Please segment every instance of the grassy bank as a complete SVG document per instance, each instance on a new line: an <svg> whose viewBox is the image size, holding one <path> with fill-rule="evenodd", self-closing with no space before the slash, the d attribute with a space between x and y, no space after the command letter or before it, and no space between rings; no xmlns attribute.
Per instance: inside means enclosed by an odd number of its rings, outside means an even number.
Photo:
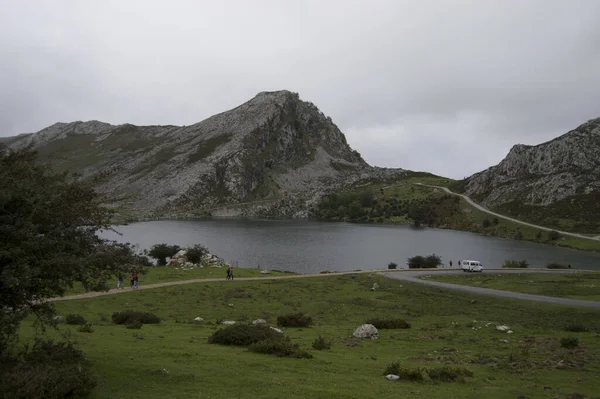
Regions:
<svg viewBox="0 0 600 399"><path fill-rule="evenodd" d="M600 251L600 241L596 241L559 235L496 217L473 207L460 197L449 194L440 189L415 185L417 183L452 187L453 180L437 177L419 177L408 178L400 182L392 183L388 182L384 183L372 182L354 187L352 191L335 194L325 199L320 203L314 216L319 219L365 223L384 223L413 224L472 232L483 235L535 242L555 246L560 246L582 250Z"/></svg>
<svg viewBox="0 0 600 399"><path fill-rule="evenodd" d="M491 272L476 275L466 274L438 276L434 274L428 279L443 282L509 291L531 294L595 301L600 301L600 273L534 273L512 274L495 274Z"/></svg>
<svg viewBox="0 0 600 399"><path fill-rule="evenodd" d="M600 311L492 298L440 290L364 274L274 281L221 281L140 291L83 300L56 303L59 315L78 313L93 324L94 333L78 332L76 327L63 325L91 361L99 382L92 398L158 398L165 397L188 398L206 397L217 398L357 398L405 397L410 398L547 398L590 397L600 391L600 339ZM250 321L260 317L275 325L279 314L303 311L314 319L314 324L307 328L281 328L301 348L313 355L312 359L281 358L249 352L246 348L209 344L206 339L218 329L217 320ZM422 367L460 366L472 372L472 377L460 378L458 382L434 382L387 381L382 374L392 361L412 370ZM369 318L404 318L412 328L381 331L379 340L352 339L352 332ZM139 310L153 312L163 320L134 331L111 323L111 313L124 310ZM591 332L577 333L579 344L575 349L561 348L560 339L574 334L563 330L572 322L584 323ZM310 345L320 335L333 342L331 350L318 351ZM513 334L498 331L495 325L509 325ZM203 317L206 324L193 324L194 317ZM380 286L371 292L373 282Z"/></svg>

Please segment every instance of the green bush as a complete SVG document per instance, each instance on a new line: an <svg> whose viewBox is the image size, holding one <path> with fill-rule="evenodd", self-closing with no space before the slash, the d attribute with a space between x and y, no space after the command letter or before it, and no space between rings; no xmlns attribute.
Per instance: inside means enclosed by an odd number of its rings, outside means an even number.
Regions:
<svg viewBox="0 0 600 399"><path fill-rule="evenodd" d="M143 323L139 320L135 320L125 323L125 327L128 329L141 329L143 325Z"/></svg>
<svg viewBox="0 0 600 399"><path fill-rule="evenodd" d="M69 343L54 343L50 341L37 341L31 351L12 357L6 355L0 358L0 384L4 398L53 398L82 397L87 396L96 385L96 381L92 373L89 363L81 351L76 349Z"/></svg>
<svg viewBox="0 0 600 399"><path fill-rule="evenodd" d="M561 237L560 233L554 230L548 232L548 239L552 241L554 241L560 238Z"/></svg>
<svg viewBox="0 0 600 399"><path fill-rule="evenodd" d="M133 324L137 322L144 324L156 324L160 323L160 319L155 315L149 312L133 311L114 312L111 317L114 324Z"/></svg>
<svg viewBox="0 0 600 399"><path fill-rule="evenodd" d="M86 323L86 321L84 317L78 314L70 314L66 316L65 320L66 324L73 325L82 325Z"/></svg>
<svg viewBox="0 0 600 399"><path fill-rule="evenodd" d="M374 325L378 329L406 329L411 328L411 324L405 320L401 319L386 319L374 318L366 320L366 324L370 324Z"/></svg>
<svg viewBox="0 0 600 399"><path fill-rule="evenodd" d="M312 358L312 355L298 347L300 345L292 343L288 337L284 336L264 340L251 344L247 350L257 353L270 354L280 357L307 358Z"/></svg>
<svg viewBox="0 0 600 399"><path fill-rule="evenodd" d="M482 226L483 228L487 228L491 226L491 224L490 220L486 218L482 222Z"/></svg>
<svg viewBox="0 0 600 399"><path fill-rule="evenodd" d="M525 260L520 261L506 260L503 265L502 268L528 268L529 266L528 262Z"/></svg>
<svg viewBox="0 0 600 399"><path fill-rule="evenodd" d="M397 269L397 264L393 262L390 262L388 265L388 269Z"/></svg>
<svg viewBox="0 0 600 399"><path fill-rule="evenodd" d="M565 331L572 332L588 332L589 330L586 326L581 324L574 323L569 325L568 324L565 328Z"/></svg>
<svg viewBox="0 0 600 399"><path fill-rule="evenodd" d="M326 350L330 349L332 345L330 340L328 340L324 338L319 335L319 337L313 341L312 345L313 349L320 350Z"/></svg>
<svg viewBox="0 0 600 399"><path fill-rule="evenodd" d="M405 380L417 382L435 381L446 382L453 382L465 377L472 377L473 373L468 369L461 367L457 367L445 366L429 368L422 367L412 368L402 368L398 362L394 362L386 366L383 375L391 374L400 376L400 380Z"/></svg>
<svg viewBox="0 0 600 399"><path fill-rule="evenodd" d="M166 258L169 258L175 255L180 249L180 247L176 245L169 245L165 243L160 243L162 244L157 244L153 245L148 253L148 255L156 259L157 259L157 265L162 266L166 265Z"/></svg>
<svg viewBox="0 0 600 399"><path fill-rule="evenodd" d="M579 343L579 339L576 337L565 337L567 338L563 338L560 340L560 344L562 348L571 349L577 347Z"/></svg>
<svg viewBox="0 0 600 399"><path fill-rule="evenodd" d="M552 264L548 264L547 267L549 269L566 269L570 268L568 266L563 264L551 263Z"/></svg>
<svg viewBox="0 0 600 399"><path fill-rule="evenodd" d="M79 333L80 332L89 333L93 333L94 331L94 330L91 324L87 323L82 325L78 328Z"/></svg>
<svg viewBox="0 0 600 399"><path fill-rule="evenodd" d="M208 253L208 249L205 247L201 245L198 244L191 247L186 250L186 259L190 262L196 264L200 263L202 257Z"/></svg>
<svg viewBox="0 0 600 399"><path fill-rule="evenodd" d="M423 256L416 256L408 259L407 264L410 269L421 268L436 268L442 264L441 257L434 254L425 257Z"/></svg>
<svg viewBox="0 0 600 399"><path fill-rule="evenodd" d="M263 324L255 325L237 323L235 324L215 331L208 339L208 343L215 344L241 346L248 346L255 343L266 340L270 340L283 339L283 335Z"/></svg>
<svg viewBox="0 0 600 399"><path fill-rule="evenodd" d="M312 318L300 312L301 313L295 313L278 316L277 321L277 326L288 327L309 327L312 323Z"/></svg>

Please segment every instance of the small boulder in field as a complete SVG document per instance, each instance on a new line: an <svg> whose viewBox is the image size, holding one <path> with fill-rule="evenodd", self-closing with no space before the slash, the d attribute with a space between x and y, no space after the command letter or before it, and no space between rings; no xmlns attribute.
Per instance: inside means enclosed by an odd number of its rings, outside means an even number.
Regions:
<svg viewBox="0 0 600 399"><path fill-rule="evenodd" d="M283 333L283 331L281 329L271 326L270 325L270 329L271 329L277 332L278 333L284 334Z"/></svg>
<svg viewBox="0 0 600 399"><path fill-rule="evenodd" d="M202 324L200 323L204 323L204 319L203 319L200 317L196 317L194 320L194 322Z"/></svg>
<svg viewBox="0 0 600 399"><path fill-rule="evenodd" d="M386 377L387 380L394 381L398 380L401 378L397 375L392 374L388 374Z"/></svg>
<svg viewBox="0 0 600 399"><path fill-rule="evenodd" d="M354 331L353 336L359 338L378 339L379 335L377 328L374 325L370 324L363 324Z"/></svg>
<svg viewBox="0 0 600 399"><path fill-rule="evenodd" d="M263 319L257 319L253 321L252 322L253 325L262 324L266 324L266 321Z"/></svg>
<svg viewBox="0 0 600 399"><path fill-rule="evenodd" d="M235 321L222 321L221 324L226 325L232 325L236 323Z"/></svg>

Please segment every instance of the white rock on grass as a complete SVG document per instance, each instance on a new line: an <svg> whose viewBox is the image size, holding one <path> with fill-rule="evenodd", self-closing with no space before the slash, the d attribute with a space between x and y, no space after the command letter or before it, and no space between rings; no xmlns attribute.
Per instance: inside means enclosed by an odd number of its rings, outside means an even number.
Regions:
<svg viewBox="0 0 600 399"><path fill-rule="evenodd" d="M204 319L200 317L197 317L193 320L197 323L204 323Z"/></svg>
<svg viewBox="0 0 600 399"><path fill-rule="evenodd" d="M278 333L279 333L283 334L283 331L282 330L272 326L270 326L270 330L271 329L277 332Z"/></svg>
<svg viewBox="0 0 600 399"><path fill-rule="evenodd" d="M387 380L394 381L398 380L401 378L398 375L388 374L386 377Z"/></svg>
<svg viewBox="0 0 600 399"><path fill-rule="evenodd" d="M221 324L224 325L232 325L236 323L235 321L222 321Z"/></svg>
<svg viewBox="0 0 600 399"><path fill-rule="evenodd" d="M496 326L496 328L498 331L505 332L511 329L509 328L511 327L509 327L505 325L500 325Z"/></svg>
<svg viewBox="0 0 600 399"><path fill-rule="evenodd" d="M253 321L252 322L253 325L262 324L266 324L266 321L263 319L257 319Z"/></svg>
<svg viewBox="0 0 600 399"><path fill-rule="evenodd" d="M359 338L378 339L379 337L378 331L376 327L374 325L370 324L363 324L354 331L353 336Z"/></svg>

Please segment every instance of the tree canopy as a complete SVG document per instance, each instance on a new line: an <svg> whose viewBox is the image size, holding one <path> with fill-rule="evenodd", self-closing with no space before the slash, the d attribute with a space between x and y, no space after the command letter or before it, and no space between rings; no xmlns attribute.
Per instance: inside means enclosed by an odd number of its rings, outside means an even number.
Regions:
<svg viewBox="0 0 600 399"><path fill-rule="evenodd" d="M4 352L15 335L21 320L34 311L41 319L49 319L53 312L53 307L44 300L62 295L77 281L89 287L101 287L117 273L130 270L139 258L135 254L131 246L103 239L97 234L99 230L109 228L111 212L101 205L99 197L89 185L75 180L65 173L57 174L38 160L35 152L28 149L15 151L0 147L0 355Z"/></svg>

